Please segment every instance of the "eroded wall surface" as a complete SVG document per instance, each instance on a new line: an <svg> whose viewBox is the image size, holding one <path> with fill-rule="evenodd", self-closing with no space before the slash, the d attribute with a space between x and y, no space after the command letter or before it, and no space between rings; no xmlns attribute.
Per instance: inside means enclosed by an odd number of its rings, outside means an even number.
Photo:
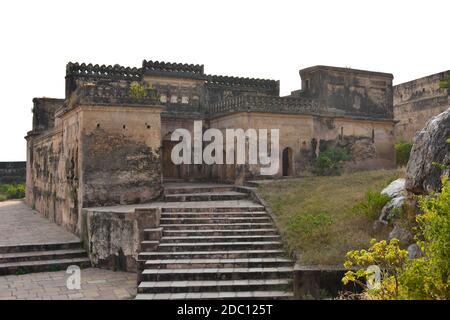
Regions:
<svg viewBox="0 0 450 320"><path fill-rule="evenodd" d="M432 117L446 110L450 107L450 89L446 89L440 88L439 84L440 80L450 76L450 71L447 71L394 86L394 118L399 121L395 128L395 135L397 141L401 140L412 141L417 132L424 128L427 121Z"/></svg>

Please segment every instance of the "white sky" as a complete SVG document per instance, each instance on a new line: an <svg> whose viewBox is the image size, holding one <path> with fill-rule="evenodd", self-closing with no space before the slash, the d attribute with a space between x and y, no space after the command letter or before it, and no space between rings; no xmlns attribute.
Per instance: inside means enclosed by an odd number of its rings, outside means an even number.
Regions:
<svg viewBox="0 0 450 320"><path fill-rule="evenodd" d="M394 73L394 84L450 69L449 44L450 0L403 1L387 0L366 1L360 0L255 1L233 0L221 1L112 1L28 1L0 1L0 88L1 92L0 127L0 161L17 161L26 159L26 146L24 137L32 124L32 98L45 96L60 98L64 96L65 65L68 61L104 64L117 64L140 67L143 59L186 63L205 64L205 73L281 80L281 95L300 88L299 69L319 64Z"/></svg>

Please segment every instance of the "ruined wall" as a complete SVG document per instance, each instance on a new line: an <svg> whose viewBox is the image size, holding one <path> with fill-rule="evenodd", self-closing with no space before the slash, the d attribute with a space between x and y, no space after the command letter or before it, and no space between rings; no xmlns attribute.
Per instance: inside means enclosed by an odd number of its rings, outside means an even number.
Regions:
<svg viewBox="0 0 450 320"><path fill-rule="evenodd" d="M28 136L27 143L28 147L27 162L27 175L26 198L26 203L51 221L63 226L72 232L76 233L78 225L78 209L77 194L78 184L76 178L80 174L76 171L74 159L67 158L67 154L73 153L73 149L70 149L69 144L73 145L73 141L64 140L62 127L51 132L40 136Z"/></svg>
<svg viewBox="0 0 450 320"><path fill-rule="evenodd" d="M397 141L401 140L412 141L416 133L422 129L430 118L446 110L450 107L450 89L441 89L439 86L439 81L444 78L450 76L450 71L446 71L394 86L394 118L399 121L395 128L395 136Z"/></svg>
<svg viewBox="0 0 450 320"><path fill-rule="evenodd" d="M393 93L392 88L392 74L345 68L322 66L317 66L300 70L302 80L302 91L293 92L294 95L318 99L320 105L331 111L339 112L343 115L366 116L373 118L386 118L388 119L393 117L392 102L392 97Z"/></svg>
<svg viewBox="0 0 450 320"><path fill-rule="evenodd" d="M44 216L78 235L83 233L81 216L83 207L142 202L158 197L161 187L161 165L159 156L160 140L160 108L148 108L86 106L80 106L66 113L61 113L58 117L58 126L44 133L30 132L27 138L27 177L26 202Z"/></svg>
<svg viewBox="0 0 450 320"><path fill-rule="evenodd" d="M64 102L64 99L44 98L33 98L33 110L32 108L33 115L33 132L40 132L51 129L55 126L55 112L58 108L62 106Z"/></svg>
<svg viewBox="0 0 450 320"><path fill-rule="evenodd" d="M82 129L81 134L82 159L81 157L83 206L88 207L115 204L123 204L138 203L148 201L158 196L161 190L161 166L160 155L161 137L160 108L144 107L140 108L136 107L110 106L105 107L97 106L81 106L80 113Z"/></svg>
<svg viewBox="0 0 450 320"><path fill-rule="evenodd" d="M282 153L285 148L289 148L289 155L291 163L290 175L302 176L311 174L314 170L316 156L322 151L331 146L338 146L347 150L352 159L346 163L345 169L349 171L364 169L392 168L395 164L394 153L394 125L393 121L367 120L344 118L322 117L302 115L292 115L257 113L239 113L211 120L211 127L218 128L223 132L227 128L241 128L245 130L249 128L260 129L280 129L280 165L277 176L282 176ZM231 180L237 176L236 166L222 165L214 168L214 176L221 180ZM246 165L246 179L259 177L260 165Z"/></svg>
<svg viewBox="0 0 450 320"><path fill-rule="evenodd" d="M25 181L26 173L26 162L24 161L16 161L14 162L0 162L0 183L16 183L23 182Z"/></svg>

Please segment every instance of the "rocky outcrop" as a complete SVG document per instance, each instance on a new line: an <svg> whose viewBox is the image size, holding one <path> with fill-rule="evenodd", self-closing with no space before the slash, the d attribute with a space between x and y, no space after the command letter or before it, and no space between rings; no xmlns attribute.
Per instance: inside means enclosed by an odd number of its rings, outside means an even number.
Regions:
<svg viewBox="0 0 450 320"><path fill-rule="evenodd" d="M416 136L407 167L406 180L406 188L408 192L415 194L426 194L432 191L439 191L441 187L441 177L443 170L434 164L436 163L446 165L450 165L450 145L447 141L450 136L450 108L442 113L430 119L425 126Z"/></svg>
<svg viewBox="0 0 450 320"><path fill-rule="evenodd" d="M388 221L393 218L392 214L396 208L397 209L400 210L402 207L405 200L406 193L405 186L405 179L400 178L394 181L381 191L381 194L387 194L391 199L383 208L379 220L382 221Z"/></svg>

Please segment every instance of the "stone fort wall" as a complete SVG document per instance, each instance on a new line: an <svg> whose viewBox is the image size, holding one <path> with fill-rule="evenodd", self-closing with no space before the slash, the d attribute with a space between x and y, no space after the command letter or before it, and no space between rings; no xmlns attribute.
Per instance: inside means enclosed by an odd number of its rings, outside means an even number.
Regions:
<svg viewBox="0 0 450 320"><path fill-rule="evenodd" d="M14 183L25 182L26 170L26 162L24 161L17 161L13 162L0 162L0 183Z"/></svg>
<svg viewBox="0 0 450 320"><path fill-rule="evenodd" d="M450 76L450 70L425 77L394 86L394 117L398 122L395 127L395 137L398 142L401 139L408 141L412 141L416 133L425 127L426 122L432 117L446 110L450 107L450 89L446 89L440 88L439 84L440 80Z"/></svg>

